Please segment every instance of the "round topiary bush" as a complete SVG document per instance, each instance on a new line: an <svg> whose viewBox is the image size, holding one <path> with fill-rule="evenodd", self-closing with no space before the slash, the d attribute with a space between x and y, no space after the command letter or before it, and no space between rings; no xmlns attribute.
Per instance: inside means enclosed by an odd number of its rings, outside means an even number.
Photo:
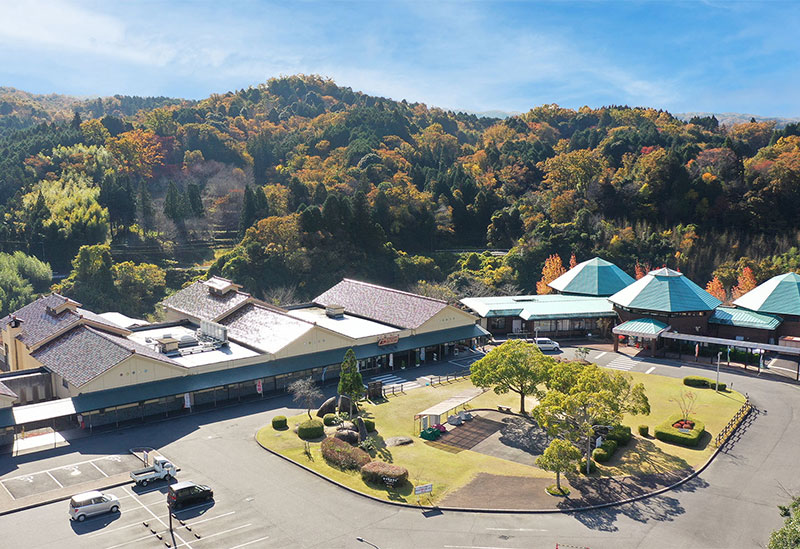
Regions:
<svg viewBox="0 0 800 549"><path fill-rule="evenodd" d="M644 437L648 437L649 435L649 426L644 424L638 426L638 431L640 436Z"/></svg>
<svg viewBox="0 0 800 549"><path fill-rule="evenodd" d="M609 460L611 456L604 448L600 447L593 450L592 455L593 460L597 462L605 462ZM582 471L580 472L585 472L585 461L581 467Z"/></svg>
<svg viewBox="0 0 800 549"><path fill-rule="evenodd" d="M408 477L408 470L404 467L379 461L371 461L361 467L361 473L363 481L378 484L383 484L387 486L396 486L405 483Z"/></svg>
<svg viewBox="0 0 800 549"><path fill-rule="evenodd" d="M272 425L273 429L279 430L283 430L287 429L287 417L281 415L277 416L272 419Z"/></svg>
<svg viewBox="0 0 800 549"><path fill-rule="evenodd" d="M587 466L586 462L586 458L582 458L579 465L579 473L584 475L588 473L586 473ZM589 474L596 472L597 468L596 464L594 460L590 460L589 465Z"/></svg>
<svg viewBox="0 0 800 549"><path fill-rule="evenodd" d="M330 413L326 414L325 414L323 418L323 422L325 426L333 426L338 424L339 420L336 414Z"/></svg>
<svg viewBox="0 0 800 549"><path fill-rule="evenodd" d="M370 462L371 458L368 453L343 441L333 437L329 437L321 442L321 451L324 458L330 465L343 469L349 469L360 470L360 468Z"/></svg>
<svg viewBox="0 0 800 549"><path fill-rule="evenodd" d="M371 419L364 418L363 421L367 432L374 432L376 431L375 424L375 420Z"/></svg>
<svg viewBox="0 0 800 549"><path fill-rule="evenodd" d="M297 430L297 434L301 439L306 440L322 437L324 434L324 427L322 422L317 419L312 419L298 425Z"/></svg>

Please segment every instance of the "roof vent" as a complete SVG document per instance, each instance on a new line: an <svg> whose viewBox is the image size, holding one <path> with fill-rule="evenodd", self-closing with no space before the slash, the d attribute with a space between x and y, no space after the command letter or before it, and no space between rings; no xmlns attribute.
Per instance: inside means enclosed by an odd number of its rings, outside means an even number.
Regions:
<svg viewBox="0 0 800 549"><path fill-rule="evenodd" d="M344 317L345 310L344 306L338 305L330 305L326 307L326 315L330 318L336 319L340 319Z"/></svg>
<svg viewBox="0 0 800 549"><path fill-rule="evenodd" d="M23 322L23 320L14 315L10 315L10 320L8 324L12 329L20 328Z"/></svg>
<svg viewBox="0 0 800 549"><path fill-rule="evenodd" d="M224 295L233 290L238 290L240 286L225 278L214 276L203 283L209 288L209 292L215 295Z"/></svg>

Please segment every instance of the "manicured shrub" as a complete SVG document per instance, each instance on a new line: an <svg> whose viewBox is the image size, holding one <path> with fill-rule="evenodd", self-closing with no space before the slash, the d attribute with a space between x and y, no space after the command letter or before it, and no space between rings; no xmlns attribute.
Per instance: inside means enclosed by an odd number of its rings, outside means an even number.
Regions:
<svg viewBox="0 0 800 549"><path fill-rule="evenodd" d="M606 437L607 440L611 440L616 442L618 446L624 446L628 444L632 437L631 428L627 426L621 425L616 425L611 429Z"/></svg>
<svg viewBox="0 0 800 549"><path fill-rule="evenodd" d="M376 430L375 427L375 422L373 419L363 418L363 419L367 432L373 432Z"/></svg>
<svg viewBox="0 0 800 549"><path fill-rule="evenodd" d="M321 451L324 458L329 464L342 469L349 469L358 470L372 460L369 454L362 450L334 437L329 437L321 442Z"/></svg>
<svg viewBox="0 0 800 549"><path fill-rule="evenodd" d="M395 486L405 483L408 477L408 470L404 467L379 461L371 461L361 467L361 473L363 481L390 486Z"/></svg>
<svg viewBox="0 0 800 549"><path fill-rule="evenodd" d="M586 474L586 470L587 466L586 462L586 458L582 458L579 465L579 474ZM597 470L596 464L594 460L590 460L589 469L589 473L593 473Z"/></svg>
<svg viewBox="0 0 800 549"><path fill-rule="evenodd" d="M696 447L701 437L705 431L703 423L696 419L692 419L695 427L686 433L680 431L672 425L682 419L681 414L675 414L667 420L654 428L654 437L661 441L689 447Z"/></svg>
<svg viewBox="0 0 800 549"><path fill-rule="evenodd" d="M644 424L642 424L638 426L638 431L640 436L645 437L649 436L649 426Z"/></svg>
<svg viewBox="0 0 800 549"><path fill-rule="evenodd" d="M600 447L593 450L592 457L594 461L603 463L609 460L611 456L604 448ZM582 472L585 472L585 459L582 468Z"/></svg>
<svg viewBox="0 0 800 549"><path fill-rule="evenodd" d="M684 385L699 388L709 388L714 389L716 382L713 380L700 376L687 376L683 378ZM722 391L726 391L726 384L720 382L718 386L718 390Z"/></svg>
<svg viewBox="0 0 800 549"><path fill-rule="evenodd" d="M297 433L300 438L304 440L312 439L324 436L324 427L322 421L316 419L312 419L300 424L297 428Z"/></svg>
<svg viewBox="0 0 800 549"><path fill-rule="evenodd" d="M325 426L333 426L338 424L339 423L339 419L336 414L330 413L326 414L325 414L323 418L323 422Z"/></svg>
<svg viewBox="0 0 800 549"><path fill-rule="evenodd" d="M602 443L601 448L605 450L609 455L610 458L617 449L618 445L615 440L607 439Z"/></svg>
<svg viewBox="0 0 800 549"><path fill-rule="evenodd" d="M287 417L280 415L276 416L272 419L272 427L277 430L282 430L287 428Z"/></svg>

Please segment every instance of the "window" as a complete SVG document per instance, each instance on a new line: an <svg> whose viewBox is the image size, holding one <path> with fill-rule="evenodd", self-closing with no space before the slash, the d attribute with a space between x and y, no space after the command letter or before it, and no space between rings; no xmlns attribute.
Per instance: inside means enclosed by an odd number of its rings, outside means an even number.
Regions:
<svg viewBox="0 0 800 549"><path fill-rule="evenodd" d="M67 389L69 388L69 384L68 384L67 380L62 378L62 386Z"/></svg>
<svg viewBox="0 0 800 549"><path fill-rule="evenodd" d="M503 316L499 318L491 318L490 321L490 329L505 329L506 324L506 320Z"/></svg>

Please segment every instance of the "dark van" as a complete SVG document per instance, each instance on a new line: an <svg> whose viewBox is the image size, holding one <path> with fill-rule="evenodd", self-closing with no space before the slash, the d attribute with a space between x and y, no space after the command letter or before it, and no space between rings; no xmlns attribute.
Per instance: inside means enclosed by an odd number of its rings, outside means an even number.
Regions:
<svg viewBox="0 0 800 549"><path fill-rule="evenodd" d="M177 508L189 503L193 503L207 501L213 499L214 495L210 487L203 485L199 485L189 481L185 481L169 485L167 499L170 506Z"/></svg>

